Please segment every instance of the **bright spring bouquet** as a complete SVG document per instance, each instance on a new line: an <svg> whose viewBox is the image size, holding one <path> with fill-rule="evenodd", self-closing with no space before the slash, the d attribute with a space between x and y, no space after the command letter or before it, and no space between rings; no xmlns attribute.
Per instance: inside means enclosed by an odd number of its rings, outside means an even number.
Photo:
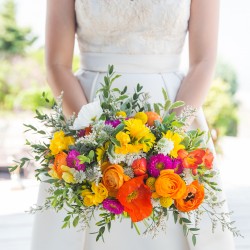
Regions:
<svg viewBox="0 0 250 250"><path fill-rule="evenodd" d="M223 206L224 201L217 201L217 194L218 190L216 179L217 172L213 169L214 154L206 146L209 137L207 132L196 130L186 131L189 119L194 116L195 110L189 107L185 108L181 115L177 116L172 110L185 104L181 101L172 104L163 88L165 103L149 104L149 94L142 92L142 87L138 84L132 96L127 95L127 86L123 90L116 88L112 88L112 83L121 75L116 75L113 71L113 66L109 66L108 72L94 102L88 104L82 107L77 117L65 118L62 111L62 95L54 105L52 113L46 114L36 111L36 117L44 126L46 130L40 130L30 124L25 127L43 136L43 142L37 143L26 142L32 149L35 155L34 159L40 166L37 170L37 178L51 184L48 192L48 196L44 206L33 207L32 211L44 210L52 207L57 211L67 208L67 215L64 220L62 227L76 226L80 223L84 229L97 212L99 220L95 223L99 228L96 240L103 237L105 231L110 231L113 221L119 219L131 219L132 225L140 235L137 222L143 221L145 225L144 234L156 235L160 231L166 229L166 222L170 214L174 217L175 223L179 222L183 227L184 235L192 234L192 240L195 245L201 215L205 213L210 217L213 231L219 221L223 228L229 229L235 235L240 235L229 218L230 213L217 212L217 208ZM20 162L21 167L32 159L22 158Z"/></svg>

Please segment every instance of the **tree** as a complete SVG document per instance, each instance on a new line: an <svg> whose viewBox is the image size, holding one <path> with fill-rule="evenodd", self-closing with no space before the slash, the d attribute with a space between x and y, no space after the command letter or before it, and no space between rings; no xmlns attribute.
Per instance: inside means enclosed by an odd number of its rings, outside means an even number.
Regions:
<svg viewBox="0 0 250 250"><path fill-rule="evenodd" d="M37 38L32 33L30 28L25 27L21 27L17 24L16 17L16 5L14 0L4 0L0 14L0 55L4 56L8 56L21 55L25 54L26 49L34 43Z"/></svg>
<svg viewBox="0 0 250 250"><path fill-rule="evenodd" d="M228 63L227 63L220 59L217 64L217 65L215 73L215 78L219 78L225 82L229 84L229 92L233 95L237 92L238 88L238 79L236 71L233 66Z"/></svg>

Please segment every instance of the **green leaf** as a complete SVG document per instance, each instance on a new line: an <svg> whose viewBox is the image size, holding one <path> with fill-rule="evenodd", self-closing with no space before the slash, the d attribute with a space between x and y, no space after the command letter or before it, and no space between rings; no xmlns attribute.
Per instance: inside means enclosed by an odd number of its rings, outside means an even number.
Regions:
<svg viewBox="0 0 250 250"><path fill-rule="evenodd" d="M195 247L196 244L196 237L195 233L192 237L192 242Z"/></svg>
<svg viewBox="0 0 250 250"><path fill-rule="evenodd" d="M127 86L125 86L121 93L121 95L125 94L127 91Z"/></svg>
<svg viewBox="0 0 250 250"><path fill-rule="evenodd" d="M164 88L162 88L162 92L164 97L165 102L169 100L169 98L168 94Z"/></svg>
<svg viewBox="0 0 250 250"><path fill-rule="evenodd" d="M175 211L173 212L175 225L177 223L178 219L178 215L179 213Z"/></svg>
<svg viewBox="0 0 250 250"><path fill-rule="evenodd" d="M58 190L54 191L54 194L57 196L62 194L63 192L64 191L60 189L56 189Z"/></svg>
<svg viewBox="0 0 250 250"><path fill-rule="evenodd" d="M170 115L166 115L164 118L162 123L165 124L171 122L175 117L175 113L171 113Z"/></svg>
<svg viewBox="0 0 250 250"><path fill-rule="evenodd" d="M115 92L119 92L117 93L121 94L121 92L119 88L113 88L112 91Z"/></svg>
<svg viewBox="0 0 250 250"><path fill-rule="evenodd" d="M182 101L178 101L174 103L170 106L170 109L174 109L185 105L186 104Z"/></svg>
<svg viewBox="0 0 250 250"><path fill-rule="evenodd" d="M12 167L8 167L10 173L11 172L12 172L16 170L16 169L20 166L16 165Z"/></svg>
<svg viewBox="0 0 250 250"><path fill-rule="evenodd" d="M128 96L127 95L123 95L121 96L115 100L117 101L117 102L128 98Z"/></svg>
<svg viewBox="0 0 250 250"><path fill-rule="evenodd" d="M120 147L121 145L119 141L115 138L114 137L110 137L110 139L116 146Z"/></svg>
<svg viewBox="0 0 250 250"><path fill-rule="evenodd" d="M91 150L88 155L88 157L90 160L91 161L92 161L95 155L95 152L92 150Z"/></svg>
<svg viewBox="0 0 250 250"><path fill-rule="evenodd" d="M80 217L78 216L74 218L76 219L73 220L73 226L76 227L78 225Z"/></svg>
<svg viewBox="0 0 250 250"><path fill-rule="evenodd" d="M34 126L30 125L24 124L24 126L30 128L32 130L37 131L37 130ZM26 131L28 131L27 129Z"/></svg>
<svg viewBox="0 0 250 250"><path fill-rule="evenodd" d="M69 223L67 222L65 222L62 226L61 228L63 229L69 226Z"/></svg>
<svg viewBox="0 0 250 250"><path fill-rule="evenodd" d="M157 114L160 115L160 109L157 103L154 103L154 109Z"/></svg>
<svg viewBox="0 0 250 250"><path fill-rule="evenodd" d="M80 160L80 164L87 163L85 162L90 163L90 159L86 156L82 155L80 155L76 157Z"/></svg>
<svg viewBox="0 0 250 250"><path fill-rule="evenodd" d="M69 215L65 217L64 220L65 222L70 220L71 216Z"/></svg>
<svg viewBox="0 0 250 250"><path fill-rule="evenodd" d="M37 132L37 133L42 134L46 134L46 132L42 130L38 131Z"/></svg>
<svg viewBox="0 0 250 250"><path fill-rule="evenodd" d="M124 129L125 125L122 123L120 123L115 129L112 133L112 136L114 136Z"/></svg>
<svg viewBox="0 0 250 250"><path fill-rule="evenodd" d="M184 223L190 224L192 222L186 218L183 217L181 218Z"/></svg>
<svg viewBox="0 0 250 250"><path fill-rule="evenodd" d="M53 184L57 182L57 180L55 179L49 179L44 181L42 181L46 183Z"/></svg>
<svg viewBox="0 0 250 250"><path fill-rule="evenodd" d="M188 229L186 224L183 224L183 232L186 237L188 234Z"/></svg>
<svg viewBox="0 0 250 250"><path fill-rule="evenodd" d="M164 106L164 110L167 111L168 111L171 105L171 101L169 100L167 100Z"/></svg>
<svg viewBox="0 0 250 250"><path fill-rule="evenodd" d="M113 77L110 82L112 84L117 78L121 77L121 75L117 75ZM122 94L122 93L121 92L121 94Z"/></svg>
<svg viewBox="0 0 250 250"><path fill-rule="evenodd" d="M174 121L170 124L173 126L179 128L183 126L183 123L178 121Z"/></svg>
<svg viewBox="0 0 250 250"><path fill-rule="evenodd" d="M112 156L114 156L114 146L111 144L109 144L108 151L108 153Z"/></svg>
<svg viewBox="0 0 250 250"><path fill-rule="evenodd" d="M113 65L110 66L109 64L108 69L109 75L111 75L113 73L114 67Z"/></svg>
<svg viewBox="0 0 250 250"><path fill-rule="evenodd" d="M102 237L105 231L105 226L102 226L99 230L96 240L97 242L101 236Z"/></svg>

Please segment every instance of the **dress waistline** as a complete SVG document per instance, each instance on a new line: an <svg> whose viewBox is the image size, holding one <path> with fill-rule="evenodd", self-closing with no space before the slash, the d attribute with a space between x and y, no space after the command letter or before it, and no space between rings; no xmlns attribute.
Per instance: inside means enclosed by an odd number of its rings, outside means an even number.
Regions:
<svg viewBox="0 0 250 250"><path fill-rule="evenodd" d="M80 68L84 70L98 72L107 72L108 65L114 65L116 72L127 73L161 73L174 72L179 71L180 59L180 55L174 54L159 54L161 55L155 54L124 54L102 53L87 53L85 52L80 55L81 60L80 61Z"/></svg>

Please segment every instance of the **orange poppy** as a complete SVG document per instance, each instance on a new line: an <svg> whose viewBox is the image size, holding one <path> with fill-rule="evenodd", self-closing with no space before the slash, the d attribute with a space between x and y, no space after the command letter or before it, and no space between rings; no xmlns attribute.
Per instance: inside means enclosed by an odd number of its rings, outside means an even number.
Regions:
<svg viewBox="0 0 250 250"><path fill-rule="evenodd" d="M212 169L213 159L214 161L214 156L212 152L208 149L206 149L205 154L203 157L203 162L206 168L208 169Z"/></svg>
<svg viewBox="0 0 250 250"><path fill-rule="evenodd" d="M186 150L182 149L178 151L178 155L181 160L182 160L183 167L186 168L194 169L198 168L198 164L199 165L203 162L203 158L205 154L205 151L201 149L197 149L188 153Z"/></svg>
<svg viewBox="0 0 250 250"><path fill-rule="evenodd" d="M184 197L186 198L183 198L175 200L175 205L178 210L184 212L188 212L198 208L204 199L205 194L204 190L204 186L200 184L198 184L200 183L196 180L189 185L188 184L186 194Z"/></svg>
<svg viewBox="0 0 250 250"><path fill-rule="evenodd" d="M131 179L122 185L120 189L118 190L117 197L116 197L124 207L124 211L126 211L130 216L132 221L134 222L138 222L150 216L153 208L151 202L151 192L149 187L144 184L144 179L146 175L137 177Z"/></svg>

